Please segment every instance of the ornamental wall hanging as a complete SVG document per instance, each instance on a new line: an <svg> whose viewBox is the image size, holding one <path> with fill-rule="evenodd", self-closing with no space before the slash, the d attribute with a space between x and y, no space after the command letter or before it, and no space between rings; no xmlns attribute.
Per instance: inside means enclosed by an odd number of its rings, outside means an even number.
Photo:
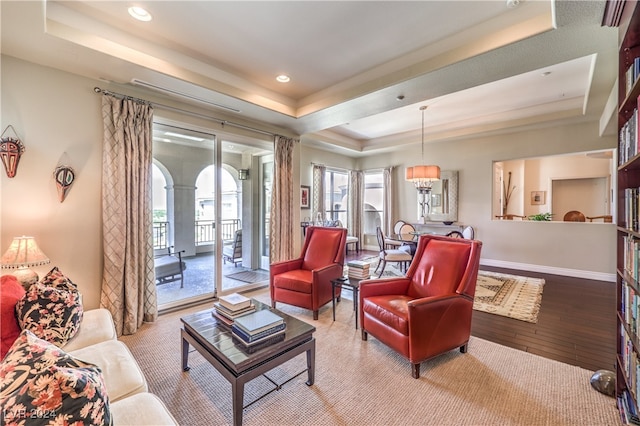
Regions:
<svg viewBox="0 0 640 426"><path fill-rule="evenodd" d="M17 135L13 126L8 125L0 136L0 156L8 177L13 178L16 174L19 161L25 150L24 146ZM5 136L9 129L13 132L14 136Z"/></svg>
<svg viewBox="0 0 640 426"><path fill-rule="evenodd" d="M54 172L54 176L58 193L58 197L61 204L64 201L73 183L75 178L75 174L73 170L70 166L57 166Z"/></svg>

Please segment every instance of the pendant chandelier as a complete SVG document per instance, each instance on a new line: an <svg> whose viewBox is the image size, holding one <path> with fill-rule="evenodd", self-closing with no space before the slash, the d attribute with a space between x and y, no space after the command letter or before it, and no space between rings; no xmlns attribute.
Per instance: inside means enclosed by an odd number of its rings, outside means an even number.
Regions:
<svg viewBox="0 0 640 426"><path fill-rule="evenodd" d="M424 165L424 113L428 106L419 107L422 112L422 161L423 165L418 165L406 168L406 180L414 183L417 190L422 193L430 191L434 182L440 180L440 167L436 165Z"/></svg>

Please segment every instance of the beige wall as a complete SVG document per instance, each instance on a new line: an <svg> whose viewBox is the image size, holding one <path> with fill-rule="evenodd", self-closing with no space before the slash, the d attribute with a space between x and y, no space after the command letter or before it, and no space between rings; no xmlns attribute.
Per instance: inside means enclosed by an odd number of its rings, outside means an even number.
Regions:
<svg viewBox="0 0 640 426"><path fill-rule="evenodd" d="M86 309L99 306L102 271L101 200L102 122L100 108L101 98L92 91L97 82L70 74L30 64L3 56L1 66L1 127L13 126L25 145L25 150L14 178L8 179L4 171L0 172L1 212L0 252L4 253L14 236L32 235L51 260L51 265L34 268L41 276L55 265L79 286ZM64 203L59 203L52 173L59 163L67 164L75 170L76 178Z"/></svg>
<svg viewBox="0 0 640 426"><path fill-rule="evenodd" d="M428 143L425 147L425 157L429 163L439 164L443 170L459 170L459 223L475 226L477 238L483 241L482 260L484 264L600 279L615 280L615 225L611 224L516 221L492 221L491 203L492 195L492 161L613 148L617 145L615 136L598 137L597 123L558 127L553 127L532 131L450 141ZM363 158L358 165L361 169L377 168L389 164L400 166L395 172L399 203L399 218L415 219L416 190L401 176L405 167L413 164L412 160L420 157L420 146L417 144L397 152Z"/></svg>

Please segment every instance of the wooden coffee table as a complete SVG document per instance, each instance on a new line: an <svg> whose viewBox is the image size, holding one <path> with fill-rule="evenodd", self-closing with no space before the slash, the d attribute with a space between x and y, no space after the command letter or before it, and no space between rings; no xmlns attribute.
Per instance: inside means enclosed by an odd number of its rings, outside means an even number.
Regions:
<svg viewBox="0 0 640 426"><path fill-rule="evenodd" d="M181 330L182 344L182 370L189 371L188 361L189 347L191 345L221 373L232 384L233 425L242 425L243 409L275 390L279 390L284 384L307 371L307 386L313 385L315 370L315 327L257 301L252 300L258 309L269 309L285 319L286 329L284 340L260 348L251 353L233 336L229 327L217 321L212 315L212 308L180 318L184 326ZM307 368L283 383L277 384L268 378L275 386L272 390L244 407L244 384L301 354L306 352Z"/></svg>

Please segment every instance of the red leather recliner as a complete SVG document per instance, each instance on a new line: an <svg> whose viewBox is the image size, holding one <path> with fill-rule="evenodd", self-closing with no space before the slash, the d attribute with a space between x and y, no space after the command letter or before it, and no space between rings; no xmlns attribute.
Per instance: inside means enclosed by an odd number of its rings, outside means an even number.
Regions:
<svg viewBox="0 0 640 426"><path fill-rule="evenodd" d="M276 308L276 301L312 310L314 320L318 319L319 308L332 300L332 280L343 275L345 248L347 232L345 228L311 226L307 228L301 256L296 259L270 264L270 292L272 307ZM339 287L336 291L336 298L340 295Z"/></svg>
<svg viewBox="0 0 640 426"><path fill-rule="evenodd" d="M419 240L417 249L406 277L400 277L366 280L360 282L360 315L362 339L367 341L367 334L370 334L408 359L412 364L412 376L419 379L421 362L458 347L462 353L466 352L471 330L472 311L482 243L476 240L459 239L432 235L422 235Z"/></svg>

